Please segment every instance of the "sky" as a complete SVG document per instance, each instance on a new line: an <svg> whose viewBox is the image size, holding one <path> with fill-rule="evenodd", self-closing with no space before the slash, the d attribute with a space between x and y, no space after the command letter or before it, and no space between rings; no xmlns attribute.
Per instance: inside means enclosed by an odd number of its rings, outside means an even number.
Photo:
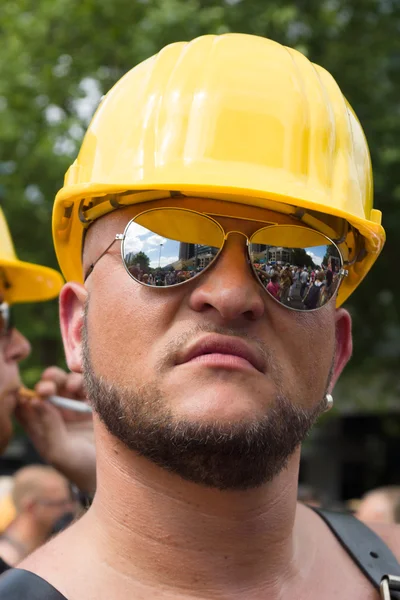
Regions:
<svg viewBox="0 0 400 600"><path fill-rule="evenodd" d="M142 251L150 258L150 267L155 268L159 266L163 267L177 261L179 257L179 242L167 239L151 232L140 225L132 223L129 228L127 236L124 243L124 249L126 253L134 252L135 253ZM161 249L161 261L160 258L160 244L162 244Z"/></svg>
<svg viewBox="0 0 400 600"><path fill-rule="evenodd" d="M318 247L314 247L309 249L306 249L307 254L311 257L313 261L316 265L320 266L324 257L326 253L326 246L322 246Z"/></svg>

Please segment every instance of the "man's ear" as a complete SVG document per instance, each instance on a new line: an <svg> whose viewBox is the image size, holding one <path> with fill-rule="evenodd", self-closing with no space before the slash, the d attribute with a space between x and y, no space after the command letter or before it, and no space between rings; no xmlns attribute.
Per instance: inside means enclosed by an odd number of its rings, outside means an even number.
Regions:
<svg viewBox="0 0 400 600"><path fill-rule="evenodd" d="M353 348L352 339L352 324L351 317L347 310L340 308L336 310L335 315L336 344L335 357L332 377L328 392L331 393L340 375L351 357Z"/></svg>
<svg viewBox="0 0 400 600"><path fill-rule="evenodd" d="M60 324L64 347L67 363L70 370L78 373L82 373L82 330L84 318L85 303L88 295L86 289L80 284L73 282L69 282L63 288L60 294Z"/></svg>

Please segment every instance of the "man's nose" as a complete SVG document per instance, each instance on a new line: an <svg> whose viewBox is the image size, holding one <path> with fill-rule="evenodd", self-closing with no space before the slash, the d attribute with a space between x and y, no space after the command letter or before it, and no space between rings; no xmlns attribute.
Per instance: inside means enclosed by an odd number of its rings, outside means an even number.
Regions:
<svg viewBox="0 0 400 600"><path fill-rule="evenodd" d="M196 285L190 297L190 307L197 312L212 311L217 311L224 321L231 321L241 318L249 320L257 320L263 316L265 309L263 292L249 265L245 239L242 235L232 233L226 241L224 247L215 264L206 272L200 275Z"/></svg>
<svg viewBox="0 0 400 600"><path fill-rule="evenodd" d="M31 346L25 336L15 328L11 331L9 343L8 343L6 352L8 360L13 360L19 362L26 358L30 354L31 350Z"/></svg>

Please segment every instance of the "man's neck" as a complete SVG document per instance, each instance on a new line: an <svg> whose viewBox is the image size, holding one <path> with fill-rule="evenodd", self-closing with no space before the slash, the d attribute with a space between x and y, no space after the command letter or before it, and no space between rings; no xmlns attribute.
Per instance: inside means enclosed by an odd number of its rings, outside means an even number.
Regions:
<svg viewBox="0 0 400 600"><path fill-rule="evenodd" d="M268 598L278 597L278 592L301 571L305 570L310 563L298 550L303 544L306 533L295 521L299 452L293 456L286 469L271 483L253 491L224 492L199 486L185 481L137 456L103 432L98 457L98 486L93 506L85 521L96 537L96 548L112 569L147 585L175 590L176 596L186 590L211 598L222 593L233 597L242 590L245 598L263 589L268 590Z"/></svg>

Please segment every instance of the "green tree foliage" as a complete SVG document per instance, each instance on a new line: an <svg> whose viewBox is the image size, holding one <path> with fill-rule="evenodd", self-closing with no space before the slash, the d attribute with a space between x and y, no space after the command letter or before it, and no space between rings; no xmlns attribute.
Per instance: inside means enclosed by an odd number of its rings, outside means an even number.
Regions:
<svg viewBox="0 0 400 600"><path fill-rule="evenodd" d="M302 267L308 267L315 268L316 266L314 262L309 254L307 254L306 250L302 248L296 248L291 250L291 260L292 264Z"/></svg>
<svg viewBox="0 0 400 600"><path fill-rule="evenodd" d="M126 257L126 261L128 266L135 265L139 265L139 268L146 273L149 272L150 263L150 259L149 258L144 252L141 251L135 254L131 253Z"/></svg>
<svg viewBox="0 0 400 600"><path fill-rule="evenodd" d="M400 181L399 177L400 141L400 1L394 0L159 0L27 0L0 3L0 201L6 212L21 258L55 266L56 262L50 237L51 210L54 196L62 184L63 174L76 155L87 123L100 98L124 72L168 43L204 34L234 31L266 36L301 50L311 59L327 68L337 79L349 101L354 106L367 134L374 164L376 205L383 211L388 237L387 245L375 268L348 303L354 319L355 356L348 372L353 380L356 373L381 376L382 380L396 382L400 351L398 244L400 228ZM34 353L25 366L25 379L31 384L43 365L62 360L55 303L22 307L17 314L20 326L33 343Z"/></svg>
<svg viewBox="0 0 400 600"><path fill-rule="evenodd" d="M339 265L340 258L339 260L337 250L334 245L328 245L326 251L326 252L322 261L323 266L328 267L332 267L332 268Z"/></svg>

